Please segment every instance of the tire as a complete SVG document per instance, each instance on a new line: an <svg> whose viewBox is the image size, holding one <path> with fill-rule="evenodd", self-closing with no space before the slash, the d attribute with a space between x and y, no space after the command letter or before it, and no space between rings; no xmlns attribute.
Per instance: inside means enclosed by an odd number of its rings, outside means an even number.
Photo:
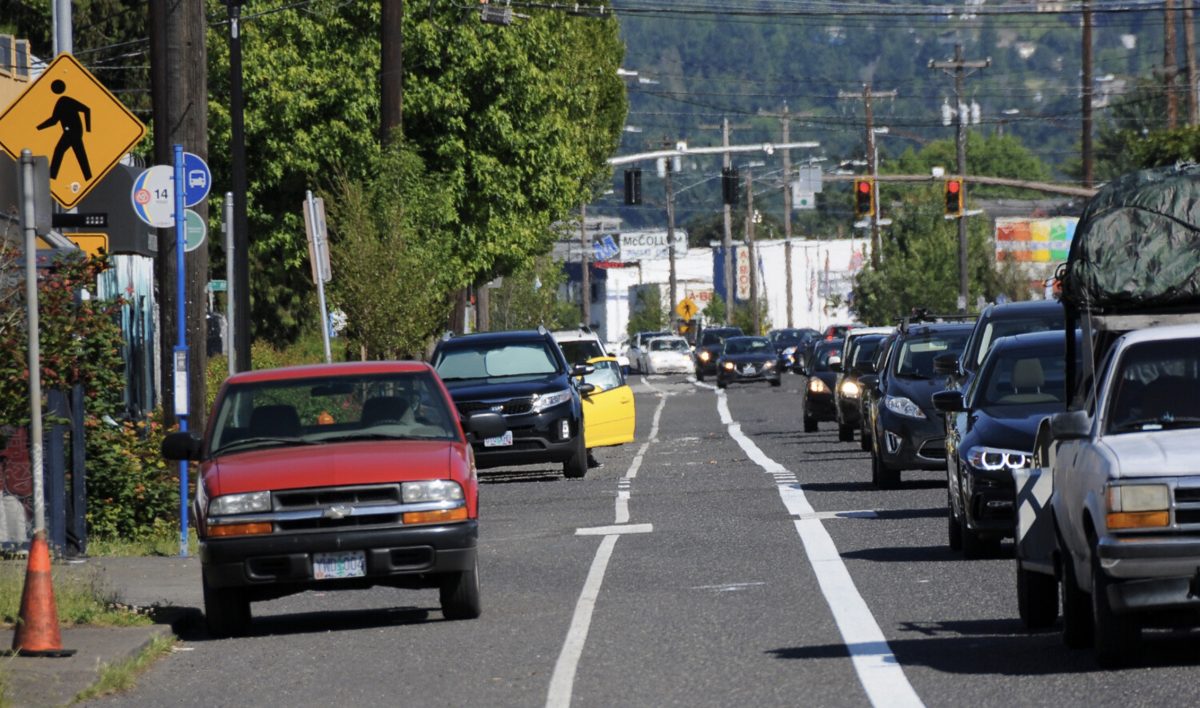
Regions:
<svg viewBox="0 0 1200 708"><path fill-rule="evenodd" d="M1062 578L1060 585L1062 620L1062 636L1064 644L1070 649L1081 649L1091 645L1093 630L1089 596L1078 587L1072 562L1068 556L1063 561Z"/></svg>
<svg viewBox="0 0 1200 708"><path fill-rule="evenodd" d="M871 451L872 447L872 441L870 435L865 428L860 430L860 447L862 451Z"/></svg>
<svg viewBox="0 0 1200 708"><path fill-rule="evenodd" d="M1093 641L1096 662L1102 668L1108 669L1125 667L1131 664L1138 653L1141 635L1141 629L1134 617L1114 612L1109 603L1107 589L1114 583L1102 570L1095 552L1093 552L1091 605Z"/></svg>
<svg viewBox="0 0 1200 708"><path fill-rule="evenodd" d="M716 384L717 388L719 389L723 389L727 388L727 383L719 378L718 377Z"/></svg>
<svg viewBox="0 0 1200 708"><path fill-rule="evenodd" d="M949 489L947 494L948 520L948 545L952 551L961 551L963 546L962 530L962 524L955 514L951 500Z"/></svg>
<svg viewBox="0 0 1200 708"><path fill-rule="evenodd" d="M249 602L243 588L215 588L210 586L206 578L202 577L203 595L205 610L205 622L209 635L215 638L223 638L241 636L246 634L252 621Z"/></svg>
<svg viewBox="0 0 1200 708"><path fill-rule="evenodd" d="M900 470L892 468L882 461L878 455L872 455L872 476L875 486L880 489L894 489L900 487Z"/></svg>
<svg viewBox="0 0 1200 708"><path fill-rule="evenodd" d="M695 371L695 374L697 381L702 382L705 380L705 376L701 368L697 368Z"/></svg>
<svg viewBox="0 0 1200 708"><path fill-rule="evenodd" d="M578 442L577 448L570 458L563 463L563 473L565 478L583 478L586 474L588 467L587 450L583 435L583 431L581 429L577 436ZM582 420L580 421L580 427L582 428Z"/></svg>
<svg viewBox="0 0 1200 708"><path fill-rule="evenodd" d="M780 387L782 382L780 377L775 379L771 379L769 382L772 387Z"/></svg>
<svg viewBox="0 0 1200 708"><path fill-rule="evenodd" d="M1058 615L1058 591L1057 582L1054 576L1025 569L1019 559L1017 565L1017 592L1019 615L1025 627L1030 630L1042 629L1053 625Z"/></svg>
<svg viewBox="0 0 1200 708"><path fill-rule="evenodd" d="M439 590L439 598L444 618L448 620L458 620L475 619L481 615L481 601L477 558L471 570L445 574L440 581Z"/></svg>
<svg viewBox="0 0 1200 708"><path fill-rule="evenodd" d="M853 426L845 425L838 423L838 439L842 442L853 442L854 438L854 430Z"/></svg>
<svg viewBox="0 0 1200 708"><path fill-rule="evenodd" d="M970 560L985 558L996 553L999 545L998 540L984 539L975 531L969 528L964 518L960 523L962 542L962 551L965 558Z"/></svg>
<svg viewBox="0 0 1200 708"><path fill-rule="evenodd" d="M805 433L810 433L817 432L819 428L819 422L805 414L803 420L803 428Z"/></svg>

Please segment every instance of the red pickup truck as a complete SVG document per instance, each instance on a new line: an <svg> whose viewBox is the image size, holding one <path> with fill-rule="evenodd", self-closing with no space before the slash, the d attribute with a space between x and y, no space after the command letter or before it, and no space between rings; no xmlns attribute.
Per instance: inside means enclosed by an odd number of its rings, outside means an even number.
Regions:
<svg viewBox="0 0 1200 708"><path fill-rule="evenodd" d="M222 385L202 439L185 432L168 435L161 448L165 459L198 461L200 476L193 505L200 544L206 622L214 637L245 633L250 623L250 603L313 589L349 589L383 585L406 588L438 588L445 618L474 619L481 611L476 550L478 534L478 485L472 449L464 429L485 438L503 433L504 421L496 412L474 413L461 422L444 385L430 366L416 362L359 362L253 371L232 376Z"/></svg>

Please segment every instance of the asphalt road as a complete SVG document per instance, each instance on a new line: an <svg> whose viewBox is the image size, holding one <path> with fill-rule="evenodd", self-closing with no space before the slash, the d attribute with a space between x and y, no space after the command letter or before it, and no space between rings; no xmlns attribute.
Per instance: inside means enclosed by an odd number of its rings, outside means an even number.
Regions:
<svg viewBox="0 0 1200 708"><path fill-rule="evenodd" d="M580 480L565 480L555 467L484 471L481 498L481 571L485 614L473 621L443 621L435 591L374 590L349 593L311 593L255 605L251 637L216 641L194 635L139 679L135 690L102 702L117 705L678 706L1121 705L1179 705L1197 702L1200 638L1184 633L1149 634L1139 669L1098 671L1088 652L1065 649L1056 630L1029 634L1017 619L1010 545L993 559L966 561L946 547L944 474L906 472L901 490L877 491L869 483L869 457L854 443L838 443L832 423L813 434L800 433L799 376L789 375L778 390L762 384L731 387L725 394L679 377L637 378L638 442L599 453L603 465Z"/></svg>

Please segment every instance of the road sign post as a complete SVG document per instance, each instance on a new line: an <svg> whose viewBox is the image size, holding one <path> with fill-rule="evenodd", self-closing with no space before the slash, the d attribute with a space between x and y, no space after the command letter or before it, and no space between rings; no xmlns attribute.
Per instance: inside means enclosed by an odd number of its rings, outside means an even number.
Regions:
<svg viewBox="0 0 1200 708"><path fill-rule="evenodd" d="M0 116L0 147L16 159L26 147L33 155L49 157L50 194L65 208L73 208L145 135L146 127L70 54L60 54L46 69Z"/></svg>
<svg viewBox="0 0 1200 708"><path fill-rule="evenodd" d="M313 197L311 190L307 190L303 208L314 281L317 287L325 358L326 363L332 362L327 308L324 283L331 279L331 270L326 236L324 207L323 200Z"/></svg>
<svg viewBox="0 0 1200 708"><path fill-rule="evenodd" d="M185 213L184 162L182 145L174 145L174 188L172 193L174 205L173 221L176 241L176 267L177 341L174 351L174 407L181 431L188 431L188 354L186 331L186 280L185 259L187 226ZM180 557L188 556L188 499L189 495L188 462L184 460L179 462L180 496Z"/></svg>

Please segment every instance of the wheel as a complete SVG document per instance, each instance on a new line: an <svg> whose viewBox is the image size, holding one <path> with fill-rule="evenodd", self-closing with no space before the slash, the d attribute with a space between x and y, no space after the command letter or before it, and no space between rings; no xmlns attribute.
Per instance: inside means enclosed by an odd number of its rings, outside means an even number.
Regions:
<svg viewBox="0 0 1200 708"><path fill-rule="evenodd" d="M1134 617L1114 612L1109 603L1107 590L1113 583L1100 566L1097 554L1093 550L1092 575L1091 611L1095 659L1101 668L1119 668L1129 665L1138 654L1137 648L1140 642L1141 630Z"/></svg>
<svg viewBox="0 0 1200 708"><path fill-rule="evenodd" d="M564 476L567 478L583 478L588 468L588 457L582 429L581 429L576 437L578 441L576 450L569 459L564 462L563 469ZM582 428L582 421L580 421L580 427Z"/></svg>
<svg viewBox="0 0 1200 708"><path fill-rule="evenodd" d="M243 635L248 631L251 620L250 604L242 588L216 588L211 586L206 578L202 577L203 596L205 608L205 621L208 632L212 637L223 638Z"/></svg>
<svg viewBox="0 0 1200 708"><path fill-rule="evenodd" d="M703 382L705 380L705 376L701 368L696 368L695 374L697 381Z"/></svg>
<svg viewBox="0 0 1200 708"><path fill-rule="evenodd" d="M718 377L716 384L717 388L720 389L725 389L727 386L727 382L719 378Z"/></svg>
<svg viewBox="0 0 1200 708"><path fill-rule="evenodd" d="M882 489L894 489L900 486L900 470L893 468L888 465L877 455L872 455L872 478L876 487Z"/></svg>
<svg viewBox="0 0 1200 708"><path fill-rule="evenodd" d="M870 435L865 428L860 430L860 447L862 451L871 451L872 447L872 441Z"/></svg>
<svg viewBox="0 0 1200 708"><path fill-rule="evenodd" d="M960 522L962 551L965 558L970 559L979 559L995 554L998 549L999 541L994 539L984 539L975 531L969 528L964 517Z"/></svg>
<svg viewBox="0 0 1200 708"><path fill-rule="evenodd" d="M852 442L854 439L854 430L853 426L845 425L838 423L838 439L842 442Z"/></svg>
<svg viewBox="0 0 1200 708"><path fill-rule="evenodd" d="M818 421L805 414L803 420L804 432L808 433L817 432L819 427Z"/></svg>
<svg viewBox="0 0 1200 708"><path fill-rule="evenodd" d="M440 581L439 596L444 618L450 620L475 619L481 615L480 589L478 571L478 562L476 558L471 570L445 574Z"/></svg>
<svg viewBox="0 0 1200 708"><path fill-rule="evenodd" d="M1092 641L1092 621L1089 596L1078 587L1072 562L1068 556L1063 559L1062 579L1060 585L1062 620L1062 635L1064 644L1071 649L1086 648Z"/></svg>
<svg viewBox="0 0 1200 708"><path fill-rule="evenodd" d="M947 492L948 520L948 545L952 551L962 551L962 526L961 522L955 514L949 491Z"/></svg>
<svg viewBox="0 0 1200 708"><path fill-rule="evenodd" d="M770 385L773 387L780 387L782 382L780 378L775 378L777 379L773 379L769 380Z"/></svg>
<svg viewBox="0 0 1200 708"><path fill-rule="evenodd" d="M1025 569L1019 559L1017 565L1017 593L1019 614L1025 627L1032 630L1052 626L1058 615L1058 591L1057 582L1054 576Z"/></svg>

